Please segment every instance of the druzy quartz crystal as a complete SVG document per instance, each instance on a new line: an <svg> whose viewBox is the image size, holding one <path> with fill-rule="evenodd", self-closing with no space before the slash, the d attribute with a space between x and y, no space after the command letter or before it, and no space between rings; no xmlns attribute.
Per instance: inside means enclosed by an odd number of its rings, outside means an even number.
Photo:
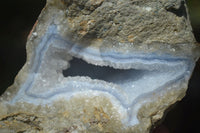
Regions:
<svg viewBox="0 0 200 133"><path fill-rule="evenodd" d="M80 132L129 132L142 133L149 132L154 124L163 117L164 111L177 101L182 99L185 94L190 76L191 76L195 63L199 56L199 47L195 42L190 24L186 5L184 0L79 0L47 0L47 3L40 15L28 38L27 45L27 59L26 63L17 76L14 83L0 98L0 132L43 132L47 133Z"/></svg>

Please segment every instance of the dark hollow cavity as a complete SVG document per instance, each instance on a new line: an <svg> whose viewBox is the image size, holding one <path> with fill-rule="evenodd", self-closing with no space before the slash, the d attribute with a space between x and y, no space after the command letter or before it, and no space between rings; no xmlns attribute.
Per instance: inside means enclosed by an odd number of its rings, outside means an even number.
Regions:
<svg viewBox="0 0 200 133"><path fill-rule="evenodd" d="M70 76L87 76L91 78L92 79L97 79L118 84L122 84L131 81L135 81L141 78L147 71L143 70L139 70L131 69L127 70L119 69L115 69L111 67L105 66L98 66L90 64L80 59L74 58L74 59L70 61L70 68L63 70L63 74L65 77Z"/></svg>
<svg viewBox="0 0 200 133"><path fill-rule="evenodd" d="M166 7L166 10L173 13L179 17L185 16L183 17L187 18L187 13L185 5L185 3L186 2L182 1L180 7L178 9L174 8L174 5L173 5Z"/></svg>

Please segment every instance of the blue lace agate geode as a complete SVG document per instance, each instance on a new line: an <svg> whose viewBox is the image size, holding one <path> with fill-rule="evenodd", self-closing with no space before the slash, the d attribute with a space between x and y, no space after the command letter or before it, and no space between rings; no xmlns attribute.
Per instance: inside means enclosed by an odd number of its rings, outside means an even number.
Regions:
<svg viewBox="0 0 200 133"><path fill-rule="evenodd" d="M134 1L128 0L122 1L110 0L106 1L102 0L71 0L49 0L45 8L38 19L38 23L28 39L27 46L27 61L25 65L19 73L14 83L1 98L1 102L0 106L4 108L0 113L0 121L2 126L2 130L10 130L5 123L8 117L18 120L20 116L19 112L32 115L40 120L40 129L46 132L55 131L59 131L63 128L67 128L74 131L103 132L103 131L118 132L148 132L152 124L161 119L165 110L172 104L183 97L187 87L188 82L194 67L198 54L195 50L198 49L195 44L187 16L186 8L183 0L171 0L156 2L152 0L148 1ZM55 123L50 122L50 115L54 116ZM60 116L61 112L65 112L63 116ZM9 112L9 107L13 110ZM184 9L180 8L184 5ZM36 122L32 119L32 123Z"/></svg>

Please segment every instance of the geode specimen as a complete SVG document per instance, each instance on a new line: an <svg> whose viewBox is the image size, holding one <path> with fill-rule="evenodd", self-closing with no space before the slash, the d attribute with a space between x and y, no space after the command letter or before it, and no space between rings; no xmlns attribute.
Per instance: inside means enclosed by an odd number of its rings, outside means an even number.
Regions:
<svg viewBox="0 0 200 133"><path fill-rule="evenodd" d="M43 132L47 133L82 132L129 132L142 133L149 132L151 128L157 121L161 119L165 110L171 105L183 97L187 88L188 82L199 54L199 48L195 43L190 24L186 6L184 0L78 0L47 0L46 6L39 17L27 41L27 62L17 76L14 83L0 98L0 132Z"/></svg>

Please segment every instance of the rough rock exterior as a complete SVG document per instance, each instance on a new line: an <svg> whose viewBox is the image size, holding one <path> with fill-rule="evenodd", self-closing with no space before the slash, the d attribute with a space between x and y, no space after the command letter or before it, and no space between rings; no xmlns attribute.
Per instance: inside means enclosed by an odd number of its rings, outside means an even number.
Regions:
<svg viewBox="0 0 200 133"><path fill-rule="evenodd" d="M39 133L94 132L125 132L144 133L149 132L154 124L162 118L166 109L176 102L182 99L187 88L188 82L199 54L199 47L195 43L187 12L185 0L81 0L47 0L46 6L43 10L31 32L27 42L27 62L17 76L14 83L0 98L0 133L14 132Z"/></svg>

